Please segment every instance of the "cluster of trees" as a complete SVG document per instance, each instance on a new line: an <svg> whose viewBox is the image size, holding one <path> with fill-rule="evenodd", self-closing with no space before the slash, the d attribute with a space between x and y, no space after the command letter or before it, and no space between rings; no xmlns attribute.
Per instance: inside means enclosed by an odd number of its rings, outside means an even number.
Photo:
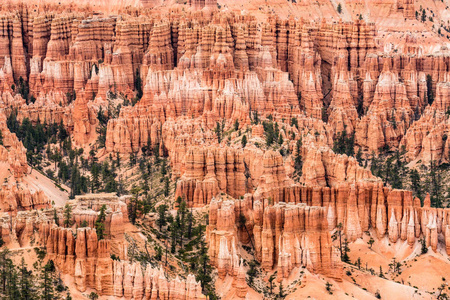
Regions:
<svg viewBox="0 0 450 300"><path fill-rule="evenodd" d="M70 104L76 100L76 93L74 89L72 92L68 92L66 93L67 103Z"/></svg>
<svg viewBox="0 0 450 300"><path fill-rule="evenodd" d="M28 163L37 169L42 171L46 165L42 165L45 157L50 162L54 163L54 167L46 169L46 175L59 183L67 184L70 188L70 197L88 192L123 192L123 186L116 180L117 176L116 170L120 165L120 157L118 154L115 160L111 157L102 163L98 162L95 150L91 150L88 160L83 158L83 148L78 149L73 147L71 139L62 122L58 124L56 123L46 124L38 121L34 126L30 120L26 118L20 123L17 119L17 111L13 110L7 120L7 125L10 131L16 133L17 137L22 141L27 151L27 155ZM106 124L108 119L100 110L99 119L101 125L106 135ZM52 147L51 144L59 144L59 147Z"/></svg>
<svg viewBox="0 0 450 300"><path fill-rule="evenodd" d="M39 118L35 126L28 118L24 118L22 122L19 122L17 118L17 110L13 109L7 119L7 127L11 132L16 134L19 139L27 150L27 159L30 165L34 166L38 166L41 164L43 157L43 152L47 143L58 143L66 145L63 142L67 142L68 134L62 123L58 124L56 122L49 124L45 122L41 123Z"/></svg>
<svg viewBox="0 0 450 300"><path fill-rule="evenodd" d="M29 86L28 82L24 80L22 76L21 75L17 83L17 86L13 84L11 87L13 91L21 95L23 99L25 99L27 104L34 103L36 99L35 98L34 96L29 93Z"/></svg>
<svg viewBox="0 0 450 300"><path fill-rule="evenodd" d="M395 152L390 154L388 153L385 157L381 156L377 157L374 152L372 153L371 164L371 172L376 176L382 178L384 183L389 184L395 189L403 189L404 185L403 180L407 177L408 171L405 160L404 155L406 152L403 150L396 150Z"/></svg>
<svg viewBox="0 0 450 300"><path fill-rule="evenodd" d="M132 184L131 193L133 196L130 200L128 207L129 217L130 221L135 224L137 217L140 215L144 216L150 212L155 210L155 203L157 202L157 198L163 195L166 197L170 194L170 172L166 158L160 158L157 154L153 160L143 157L139 158L139 169L141 174L139 184ZM153 182L155 178L157 182L155 186ZM163 184L161 186L158 182Z"/></svg>
<svg viewBox="0 0 450 300"><path fill-rule="evenodd" d="M446 164L438 165L436 162L432 161L429 166L423 166L421 174L417 169L412 169L409 173L409 178L411 182L411 188L416 196L421 199L422 203L425 197L425 193L430 192L431 207L443 207L444 202L446 197L445 185L443 181L444 175L444 170L448 167ZM450 192L448 189L447 193Z"/></svg>
<svg viewBox="0 0 450 300"><path fill-rule="evenodd" d="M296 148L296 154L294 162L295 174L300 177L301 176L302 176L303 161L302 154L302 139L301 137L298 141L297 139Z"/></svg>
<svg viewBox="0 0 450 300"><path fill-rule="evenodd" d="M125 192L122 184L117 175L117 168L119 168L121 163L120 155L117 154L114 160L111 153L109 159L105 159L101 164L98 160L95 155L95 151L91 151L90 155L88 160L84 160L86 166L86 170L90 170L91 174L90 179L90 190L92 193L99 192L108 192L106 193L115 192L119 194L119 195Z"/></svg>
<svg viewBox="0 0 450 300"><path fill-rule="evenodd" d="M427 20L426 10L422 8L422 6L420 7L421 15L417 10L415 13L416 19L418 19L419 21L419 17L420 15L420 21L422 22L426 22ZM432 22L433 22L433 18L431 17L428 19Z"/></svg>
<svg viewBox="0 0 450 300"><path fill-rule="evenodd" d="M266 144L269 148L272 144L276 143L280 145L282 145L284 141L281 133L280 132L278 123L272 121L272 118L269 114L268 121L263 122L264 131L266 139Z"/></svg>
<svg viewBox="0 0 450 300"><path fill-rule="evenodd" d="M251 120L251 123L254 125L260 124L261 121L259 115L258 111L254 110L255 111L252 111L250 116Z"/></svg>
<svg viewBox="0 0 450 300"><path fill-rule="evenodd" d="M68 300L72 298L58 275L53 261L50 260L43 266L43 259L46 254L36 247L39 259L34 265L33 269L29 269L22 257L20 265L15 265L11 258L11 253L5 248L0 254L0 298L13 300L20 299L36 300L39 299L45 300L64 299Z"/></svg>
<svg viewBox="0 0 450 300"><path fill-rule="evenodd" d="M216 299L214 288L213 280L211 276L213 270L209 262L208 250L204 238L204 234L206 227L201 220L196 220L193 215L192 211L188 209L186 202L179 196L175 203L178 205L177 213L174 218L168 211L169 207L165 204L158 206L157 210L158 216L157 223L160 233L170 244L170 252L177 255L180 260L187 264L188 270L196 275L196 280L200 281L204 293L211 299ZM166 243L166 265L167 261L168 246Z"/></svg>
<svg viewBox="0 0 450 300"><path fill-rule="evenodd" d="M216 122L216 126L214 130L219 144L220 144L224 137L224 134L225 120L222 120L222 122Z"/></svg>
<svg viewBox="0 0 450 300"><path fill-rule="evenodd" d="M345 126L343 131L337 134L337 136L334 140L333 147L333 151L336 153L341 154L345 154L349 156L354 156L355 152L354 151L355 134L353 133L349 135L347 134Z"/></svg>
<svg viewBox="0 0 450 300"><path fill-rule="evenodd" d="M348 246L348 241L346 237L343 238L343 226L340 222L337 226L335 231L332 236L332 240L334 241L338 240L338 245L337 247L340 253L340 257L343 262L350 263L350 258L348 254L350 250Z"/></svg>
<svg viewBox="0 0 450 300"><path fill-rule="evenodd" d="M409 169L404 156L406 152L403 148L390 153L382 154L377 156L372 152L371 165L371 172L376 176L381 178L385 184L389 184L393 189L403 189L408 187L413 191L414 195L420 199L423 206L423 201L427 192L430 192L431 204L432 207L443 207L446 192L444 183L443 182L445 165L438 165L436 162L432 161L429 166L422 166L420 170L416 169Z"/></svg>
<svg viewBox="0 0 450 300"><path fill-rule="evenodd" d="M106 138L107 124L109 120L112 116L111 111L109 108L106 113L104 112L102 107L100 105L100 108L97 114L97 118L99 122L97 127L96 130L98 134L97 140L97 144L99 148L104 148L105 146Z"/></svg>

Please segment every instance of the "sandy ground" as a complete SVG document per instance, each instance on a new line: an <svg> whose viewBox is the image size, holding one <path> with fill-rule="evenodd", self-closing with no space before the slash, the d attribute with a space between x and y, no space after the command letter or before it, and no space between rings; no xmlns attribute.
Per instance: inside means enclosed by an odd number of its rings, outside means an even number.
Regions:
<svg viewBox="0 0 450 300"><path fill-rule="evenodd" d="M67 192L60 190L55 184L52 180L33 169L31 173L26 175L23 180L23 184L30 189L31 193L38 190L42 190L50 200L56 207L60 206L64 206L64 205L69 198L68 195L69 187L62 185L63 188L67 190Z"/></svg>

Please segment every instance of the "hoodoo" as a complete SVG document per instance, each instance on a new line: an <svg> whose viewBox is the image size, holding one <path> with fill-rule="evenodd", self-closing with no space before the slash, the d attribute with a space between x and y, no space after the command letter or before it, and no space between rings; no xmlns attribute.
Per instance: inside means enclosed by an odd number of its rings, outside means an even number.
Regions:
<svg viewBox="0 0 450 300"><path fill-rule="evenodd" d="M449 0L349 1L123 0L36 1L6 0L0 2L0 299L132 299L136 300L265 299L448 299L450 271L450 99Z"/></svg>

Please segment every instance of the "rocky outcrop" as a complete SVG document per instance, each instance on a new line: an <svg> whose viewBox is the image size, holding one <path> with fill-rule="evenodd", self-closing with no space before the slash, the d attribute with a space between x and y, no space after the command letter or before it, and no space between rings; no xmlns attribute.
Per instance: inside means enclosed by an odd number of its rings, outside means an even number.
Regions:
<svg viewBox="0 0 450 300"><path fill-rule="evenodd" d="M308 206L304 204L271 204L266 200L264 204L258 201L253 202L252 206L251 198L247 197L243 200L223 201L212 200L210 207L210 221L207 231L207 236L209 240L210 254L212 261L216 262L219 272L219 277L228 274L236 276L239 272L240 264L236 250L237 236L239 236L239 242L254 244L257 259L261 261L261 266L266 270L270 270L277 265L280 278L287 278L294 267L305 266L312 271L321 273L339 280L342 275L342 268L336 249L332 246L331 237L328 227L325 208ZM245 218L246 222L242 223Z"/></svg>
<svg viewBox="0 0 450 300"><path fill-rule="evenodd" d="M73 206L72 213L73 226L65 228L54 223L54 213L62 220L63 208L42 210L20 211L15 217L3 212L0 216L1 237L8 247L14 246L25 247L30 245L45 247L47 254L47 258L53 260L60 272L73 276L76 288L83 292L88 288L95 289L99 295L108 296L124 297L130 299L162 298L167 299L204 299L200 285L193 275L189 275L186 280L178 278L169 280L162 269L156 269L148 265L143 267L137 263L131 263L127 261L127 252L123 234L125 225L128 220L126 215L127 205L112 194L91 195L79 196L68 204ZM98 216L98 212L104 204L106 206L105 239L99 239L93 225ZM120 261L111 259L112 254L121 259Z"/></svg>
<svg viewBox="0 0 450 300"><path fill-rule="evenodd" d="M7 212L15 214L21 210L29 210L47 208L51 206L49 200L42 190L34 192L30 192L30 190L19 183L13 183L15 184L8 183L4 183L0 189L0 208L2 212Z"/></svg>

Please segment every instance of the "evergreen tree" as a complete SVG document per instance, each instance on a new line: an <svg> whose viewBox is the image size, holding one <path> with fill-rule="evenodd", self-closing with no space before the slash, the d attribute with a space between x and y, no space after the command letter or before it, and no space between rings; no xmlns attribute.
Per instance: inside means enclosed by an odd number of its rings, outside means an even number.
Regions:
<svg viewBox="0 0 450 300"><path fill-rule="evenodd" d="M278 144L281 145L284 143L284 140L281 133L280 133L278 137Z"/></svg>
<svg viewBox="0 0 450 300"><path fill-rule="evenodd" d="M234 130L237 131L239 130L239 124L240 126L238 119L236 119L234 123Z"/></svg>
<svg viewBox="0 0 450 300"><path fill-rule="evenodd" d="M59 225L59 220L56 209L54 207L53 214L55 224Z"/></svg>
<svg viewBox="0 0 450 300"><path fill-rule="evenodd" d="M329 294L333 294L332 289L332 284L327 281L326 284L326 290L327 290Z"/></svg>
<svg viewBox="0 0 450 300"><path fill-rule="evenodd" d="M433 87L432 76L429 74L427 74L426 78L427 92L427 96L428 104L431 105L434 101ZM425 10L422 11L425 12Z"/></svg>
<svg viewBox="0 0 450 300"><path fill-rule="evenodd" d="M427 17L426 16L426 12L424 8L422 11L421 21L424 22L426 21Z"/></svg>
<svg viewBox="0 0 450 300"><path fill-rule="evenodd" d="M166 225L167 223L167 215L166 217L167 212L167 208L168 208L166 204L163 204L157 207L159 208L157 209L159 218L158 217L157 224L161 230L159 231L162 231L162 227Z"/></svg>
<svg viewBox="0 0 450 300"><path fill-rule="evenodd" d="M165 176L167 173L166 161L167 160L163 159L161 165L160 171L162 176Z"/></svg>
<svg viewBox="0 0 450 300"><path fill-rule="evenodd" d="M222 138L222 133L223 135L221 124L218 122L216 122L216 124L215 133L219 144L220 142L221 144Z"/></svg>
<svg viewBox="0 0 450 300"><path fill-rule="evenodd" d="M426 190L430 191L431 201L431 206L433 207L442 208L442 204L444 200L444 194L442 180L442 173L436 162L432 161L430 164L430 168L425 181Z"/></svg>
<svg viewBox="0 0 450 300"><path fill-rule="evenodd" d="M169 196L170 189L170 185L169 178L170 177L166 176L164 178L164 195L165 197Z"/></svg>
<svg viewBox="0 0 450 300"><path fill-rule="evenodd" d="M249 286L252 286L253 284L254 279L256 276L257 274L256 263L254 260L249 262L249 267L250 267L248 271L247 272L248 278L248 282Z"/></svg>
<svg viewBox="0 0 450 300"><path fill-rule="evenodd" d="M132 196L129 202L128 207L128 211L129 219L133 225L134 224L135 224L137 217L138 208L140 205L139 196L140 198L141 191L140 187L133 185L132 189L131 187L131 192Z"/></svg>
<svg viewBox="0 0 450 300"><path fill-rule="evenodd" d="M266 144L268 147L272 145L274 141L277 136L275 132L274 126L273 122L269 121L270 122L264 121L263 124L265 134L266 138Z"/></svg>
<svg viewBox="0 0 450 300"><path fill-rule="evenodd" d="M299 126L298 123L298 119L295 117L294 116L291 120L291 126L295 126L298 130Z"/></svg>
<svg viewBox="0 0 450 300"><path fill-rule="evenodd" d="M27 104L28 104L29 94L29 89L28 82L25 81L22 76L20 76L18 84L18 92L22 97L23 99L27 100Z"/></svg>
<svg viewBox="0 0 450 300"><path fill-rule="evenodd" d="M53 278L53 274L56 270L54 264L52 260L49 260L46 265L42 268L40 279L41 280L40 287L42 291L42 299L45 300L52 300L57 299L57 297L54 288Z"/></svg>
<svg viewBox="0 0 450 300"><path fill-rule="evenodd" d="M350 251L350 247L349 249L348 244L349 244L347 238L345 238L344 241L342 248L342 261L348 263L350 263L350 259L348 253Z"/></svg>
<svg viewBox="0 0 450 300"><path fill-rule="evenodd" d="M93 193L97 191L100 187L99 175L100 172L98 164L95 161L92 165L91 170L91 192Z"/></svg>
<svg viewBox="0 0 450 300"><path fill-rule="evenodd" d="M272 274L269 278L268 280L270 285L270 293L272 296L273 292L273 282L276 278L275 274Z"/></svg>
<svg viewBox="0 0 450 300"><path fill-rule="evenodd" d="M359 165L362 166L362 151L361 147L359 147L355 157L358 162Z"/></svg>
<svg viewBox="0 0 450 300"><path fill-rule="evenodd" d="M66 204L64 208L64 227L68 227L72 226L72 207L68 204Z"/></svg>
<svg viewBox="0 0 450 300"><path fill-rule="evenodd" d="M421 178L418 171L415 169L414 169L410 171L411 188L414 193L421 201L421 205L423 205L423 200L424 198L423 193L423 189L421 181Z"/></svg>
<svg viewBox="0 0 450 300"><path fill-rule="evenodd" d="M211 272L212 274L212 268L209 261L208 251L206 245L205 241L201 238L200 245L200 250L198 254L199 260L199 265L197 275L195 280L200 281L202 288L204 292L210 289L209 285L212 281Z"/></svg>
<svg viewBox="0 0 450 300"><path fill-rule="evenodd" d="M282 282L280 282L278 297L280 299L284 299L286 297L283 286Z"/></svg>
<svg viewBox="0 0 450 300"><path fill-rule="evenodd" d="M337 7L337 11L340 15L342 12L342 7L340 3L339 3Z"/></svg>
<svg viewBox="0 0 450 300"><path fill-rule="evenodd" d="M19 283L20 295L20 299L27 300L36 299L36 295L34 293L34 288L32 278L32 271L28 270L23 257L22 258L21 263L19 271Z"/></svg>
<svg viewBox="0 0 450 300"><path fill-rule="evenodd" d="M247 143L247 136L244 134L241 140L242 148L246 148L245 147Z"/></svg>
<svg viewBox="0 0 450 300"><path fill-rule="evenodd" d="M142 86L142 81L140 75L139 69L136 69L135 75L135 79L134 83L135 91L137 92L136 96L137 100L139 100L141 99L143 95Z"/></svg>
<svg viewBox="0 0 450 300"><path fill-rule="evenodd" d="M421 254L426 254L428 251L428 247L426 245L426 241L424 236L420 241L421 245Z"/></svg>
<svg viewBox="0 0 450 300"><path fill-rule="evenodd" d="M178 239L179 223L179 219L175 219L175 220L171 222L170 227L171 245L171 253L175 253L176 251L176 247Z"/></svg>
<svg viewBox="0 0 450 300"><path fill-rule="evenodd" d="M300 137L296 144L296 155L295 159L294 164L295 171L298 176L301 176L302 174L303 161L302 158L302 138Z"/></svg>
<svg viewBox="0 0 450 300"><path fill-rule="evenodd" d="M105 235L105 227L104 223L106 218L106 214L105 212L107 208L105 204L101 206L99 214L95 223L95 227L97 235L98 240L104 239Z"/></svg>
<svg viewBox="0 0 450 300"><path fill-rule="evenodd" d="M256 110L252 112L252 124L255 124L256 125L260 123L260 119L259 117L258 110L257 112Z"/></svg>

